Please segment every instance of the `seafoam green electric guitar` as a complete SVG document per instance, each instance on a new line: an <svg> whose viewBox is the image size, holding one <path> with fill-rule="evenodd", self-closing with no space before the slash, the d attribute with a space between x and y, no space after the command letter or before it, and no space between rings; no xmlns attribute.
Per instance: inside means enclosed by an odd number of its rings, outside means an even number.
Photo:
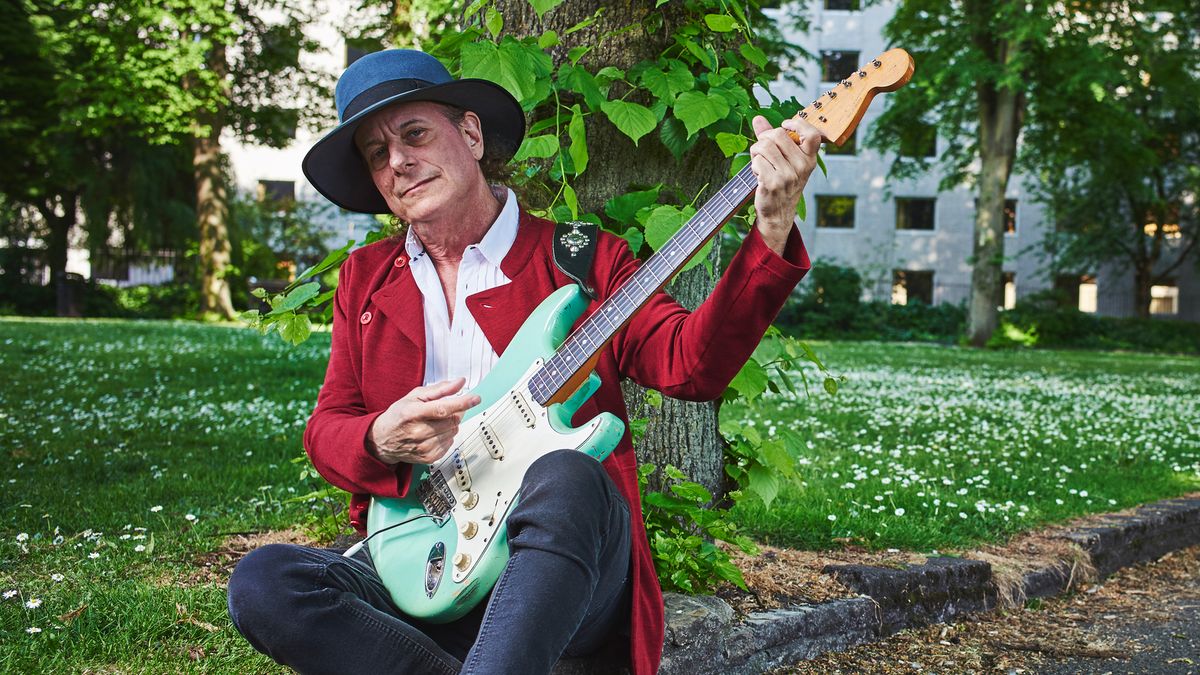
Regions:
<svg viewBox="0 0 1200 675"><path fill-rule="evenodd" d="M374 565L397 606L408 615L433 622L449 622L467 613L491 590L508 561L506 518L516 502L525 471L537 458L556 449L573 448L602 461L615 448L625 432L623 422L606 412L578 427L571 427L572 416L601 384L593 369L601 350L628 321L753 195L757 182L748 164L709 200L690 221L573 332L569 331L589 303L577 285L562 287L546 298L525 322L488 376L473 390L483 401L466 413L449 452L434 465L414 467L409 496L400 499L374 498L368 514L368 543ZM895 48L877 57L798 114L822 132L825 140L840 145L849 137L875 93L897 89L910 79L914 62L905 51Z"/></svg>

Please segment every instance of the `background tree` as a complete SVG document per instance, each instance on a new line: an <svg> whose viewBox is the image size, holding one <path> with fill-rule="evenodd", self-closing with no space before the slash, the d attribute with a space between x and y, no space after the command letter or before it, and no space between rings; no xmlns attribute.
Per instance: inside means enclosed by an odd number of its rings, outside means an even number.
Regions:
<svg viewBox="0 0 1200 675"><path fill-rule="evenodd" d="M145 17L71 0L5 3L0 10L0 159L0 189L9 205L5 229L14 239L33 238L43 241L51 280L58 288L58 314L72 311L66 292L65 273L69 240L78 225L86 225L85 243L95 252L104 250L115 230L125 246L164 240L190 200L175 189L179 173L178 156L160 145L173 139L170 129L145 125L162 114L161 102L168 92L153 80L142 79L139 66L147 57L136 30Z"/></svg>
<svg viewBox="0 0 1200 675"><path fill-rule="evenodd" d="M1079 12L1079 6L1036 0L965 0L957 4L930 0L915 0L899 4L884 32L889 42L913 52L917 67L911 83L892 95L889 104L870 132L867 144L876 149L898 153L890 175L897 178L911 177L931 168L928 159L904 156L903 150L917 143L931 127L946 144L939 161L943 172L940 188L945 190L964 183L974 186L978 195L973 241L971 289L968 311L968 337L972 345L983 346L997 326L1003 256L1005 191L1018 157L1017 143L1030 102L1046 90L1034 76L1040 63L1055 59L1071 60L1072 54L1053 50L1058 30L1075 30L1062 14Z"/></svg>
<svg viewBox="0 0 1200 675"><path fill-rule="evenodd" d="M1046 79L1061 82L1057 95L1040 100L1025 139L1038 181L1035 192L1057 227L1047 234L1045 245L1058 271L1078 273L1109 264L1133 270L1130 294L1139 316L1149 317L1152 285L1167 283L1197 249L1200 238L1197 198L1200 190L1200 10L1194 3L1166 0L1155 5L1156 13L1146 13L1131 4L1119 3L1093 18L1095 33L1104 36L1097 50L1076 34L1063 35L1064 41L1079 41L1070 47L1073 59L1046 63Z"/></svg>

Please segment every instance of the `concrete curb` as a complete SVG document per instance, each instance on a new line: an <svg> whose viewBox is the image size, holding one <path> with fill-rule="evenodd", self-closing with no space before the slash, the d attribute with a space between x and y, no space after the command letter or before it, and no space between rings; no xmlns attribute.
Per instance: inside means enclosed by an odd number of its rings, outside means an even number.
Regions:
<svg viewBox="0 0 1200 675"><path fill-rule="evenodd" d="M863 596L755 613L736 623L734 612L723 600L709 596L692 597L666 593L667 632L661 673L665 675L721 673L759 673L825 653L884 638L900 630L954 620L967 614L994 609L999 602L991 564L976 560L939 557L902 569L852 565L831 566L824 569ZM1067 531L1061 536L1080 546L1102 579L1121 568L1160 557L1169 552L1200 544L1200 498L1180 498L1151 503L1126 514L1107 516L1106 524ZM1062 593L1072 581L1073 570L1054 567L1025 572L1021 585L1026 598L1044 598ZM585 659L563 659L553 672L564 675L627 672L616 655L607 654Z"/></svg>

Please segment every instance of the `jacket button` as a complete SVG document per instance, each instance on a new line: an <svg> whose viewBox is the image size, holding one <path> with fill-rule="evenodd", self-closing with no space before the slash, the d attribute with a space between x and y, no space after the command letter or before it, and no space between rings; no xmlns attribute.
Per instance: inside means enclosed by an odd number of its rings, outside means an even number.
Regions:
<svg viewBox="0 0 1200 675"><path fill-rule="evenodd" d="M395 268L402 268L406 265L407 261L406 257L400 256L395 259L394 264Z"/></svg>
<svg viewBox="0 0 1200 675"><path fill-rule="evenodd" d="M360 319L360 323L365 325L369 323L372 319L372 312L366 311L361 315Z"/></svg>

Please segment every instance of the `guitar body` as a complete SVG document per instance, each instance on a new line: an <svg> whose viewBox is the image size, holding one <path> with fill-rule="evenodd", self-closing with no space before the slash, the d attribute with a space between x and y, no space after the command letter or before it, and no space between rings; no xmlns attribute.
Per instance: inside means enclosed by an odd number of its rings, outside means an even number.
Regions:
<svg viewBox="0 0 1200 675"><path fill-rule="evenodd" d="M374 565L398 608L410 616L435 623L449 622L466 614L492 589L509 558L506 522L527 469L537 458L558 449L576 449L600 461L609 455L624 435L624 423L611 413L603 413L577 428L570 426L575 412L599 388L600 380L594 372L567 401L542 407L528 391L527 381L555 352L589 302L576 285L557 289L529 316L489 374L473 391L483 400L465 413L450 452L435 465L414 468L408 496L399 499L373 498L368 515L369 548Z"/></svg>

